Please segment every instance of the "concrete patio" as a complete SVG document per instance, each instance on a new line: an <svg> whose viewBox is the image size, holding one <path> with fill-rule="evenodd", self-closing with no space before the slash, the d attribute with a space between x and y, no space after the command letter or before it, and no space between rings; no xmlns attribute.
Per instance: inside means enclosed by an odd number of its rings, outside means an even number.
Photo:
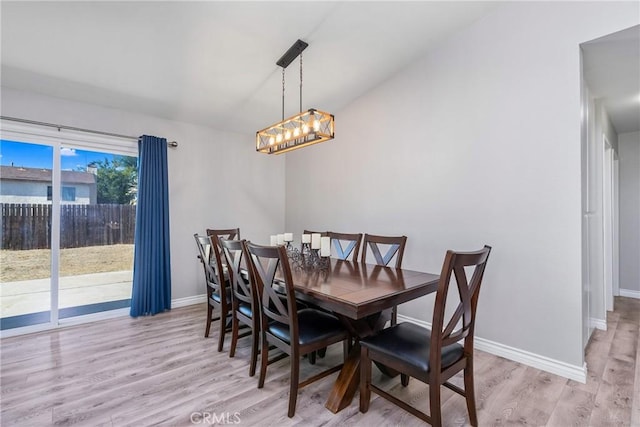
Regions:
<svg viewBox="0 0 640 427"><path fill-rule="evenodd" d="M100 273L60 277L59 292L59 308L65 308L112 301L122 300L131 298L132 270ZM8 282L0 283L0 317L4 318L49 310L51 294L50 289L50 278L33 280Z"/></svg>

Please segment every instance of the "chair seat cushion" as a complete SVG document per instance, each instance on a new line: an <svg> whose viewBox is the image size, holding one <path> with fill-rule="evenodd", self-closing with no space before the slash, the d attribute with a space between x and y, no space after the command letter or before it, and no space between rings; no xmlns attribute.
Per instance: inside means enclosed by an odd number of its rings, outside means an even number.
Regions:
<svg viewBox="0 0 640 427"><path fill-rule="evenodd" d="M361 346L366 347L373 351L383 354L386 357L410 365L419 370L425 373L429 371L429 358L431 339L431 331L427 329L411 323L401 323L386 329L384 329L377 334L370 337L365 338L360 341ZM463 355L463 347L457 343L442 348L442 368L446 368L460 359Z"/></svg>
<svg viewBox="0 0 640 427"><path fill-rule="evenodd" d="M211 299L218 303L222 303L221 302L220 294L216 292L212 292L211 295ZM227 304L231 304L231 298L230 291L228 288L226 291L226 300Z"/></svg>
<svg viewBox="0 0 640 427"><path fill-rule="evenodd" d="M346 337L347 333L345 328L338 318L331 314L312 309L303 309L298 311L299 341L299 345L306 345L317 341L321 341L339 335ZM278 322L271 322L266 331L283 341L289 343L291 342L289 325Z"/></svg>
<svg viewBox="0 0 640 427"><path fill-rule="evenodd" d="M252 318L252 310L251 305L243 302L241 302L238 307L238 311L242 314L250 318Z"/></svg>

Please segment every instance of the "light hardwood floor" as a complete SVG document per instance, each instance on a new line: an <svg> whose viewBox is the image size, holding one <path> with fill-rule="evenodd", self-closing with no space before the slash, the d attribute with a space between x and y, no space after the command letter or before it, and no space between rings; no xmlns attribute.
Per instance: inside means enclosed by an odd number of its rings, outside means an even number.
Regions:
<svg viewBox="0 0 640 427"><path fill-rule="evenodd" d="M150 318L121 318L23 336L3 339L1 345L1 419L1 426L31 426L64 425L100 426L194 425L207 425L207 421L229 422L247 426L392 425L404 426L423 425L421 421L374 395L369 412L361 415L358 410L358 393L351 406L335 415L324 408L325 399L336 374L306 387L299 393L297 411L293 419L287 418L288 377L288 358L269 366L265 388L256 389L257 377L248 377L248 338L241 339L235 358L228 358L228 341L222 354L215 351L217 327L208 339L203 338L205 307L200 305L176 309ZM595 331L587 351L588 381L582 384L482 352L477 351L475 372L478 413L480 426L516 425L549 426L640 426L640 300L616 298L616 311L609 315L607 332ZM374 370L374 380L422 408L428 408L428 387L414 379L407 388L400 387L399 378L385 380ZM443 424L454 426L469 424L464 399L443 388ZM333 346L314 368L304 361L302 377L340 359L341 346ZM211 418L202 420L201 413Z"/></svg>

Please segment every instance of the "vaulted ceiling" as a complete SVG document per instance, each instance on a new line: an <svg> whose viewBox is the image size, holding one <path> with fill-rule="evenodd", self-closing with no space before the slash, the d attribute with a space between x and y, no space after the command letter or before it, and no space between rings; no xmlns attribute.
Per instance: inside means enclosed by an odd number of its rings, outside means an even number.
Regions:
<svg viewBox="0 0 640 427"><path fill-rule="evenodd" d="M311 107L335 112L409 65L445 39L500 6L499 2L18 2L2 1L1 5L2 67L2 86L25 90L249 134L281 119L282 74L275 62L299 38L310 44L303 54L303 110ZM299 111L299 63L295 60L286 70L285 116Z"/></svg>

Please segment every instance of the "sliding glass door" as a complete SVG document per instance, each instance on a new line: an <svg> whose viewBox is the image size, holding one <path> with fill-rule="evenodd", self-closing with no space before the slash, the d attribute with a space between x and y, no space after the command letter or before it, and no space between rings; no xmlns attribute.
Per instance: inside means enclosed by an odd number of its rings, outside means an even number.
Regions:
<svg viewBox="0 0 640 427"><path fill-rule="evenodd" d="M94 313L113 309L129 307L131 294L136 198L137 172L136 168L137 158L64 146L61 150L60 229L59 316L63 318Z"/></svg>
<svg viewBox="0 0 640 427"><path fill-rule="evenodd" d="M48 189L52 187L53 146L2 140L0 144L1 161L0 172L0 202L2 213L2 231L0 253L0 328L4 330L29 325L47 323L51 322L51 226L52 200L46 196Z"/></svg>
<svg viewBox="0 0 640 427"><path fill-rule="evenodd" d="M137 179L136 141L117 141L77 134L51 137L46 130L31 129L13 134L3 129L1 144L0 202L2 206L2 246L0 250L0 329L5 330L42 324L56 325L63 319L129 307L131 294ZM13 140L6 137L7 133L18 137Z"/></svg>

